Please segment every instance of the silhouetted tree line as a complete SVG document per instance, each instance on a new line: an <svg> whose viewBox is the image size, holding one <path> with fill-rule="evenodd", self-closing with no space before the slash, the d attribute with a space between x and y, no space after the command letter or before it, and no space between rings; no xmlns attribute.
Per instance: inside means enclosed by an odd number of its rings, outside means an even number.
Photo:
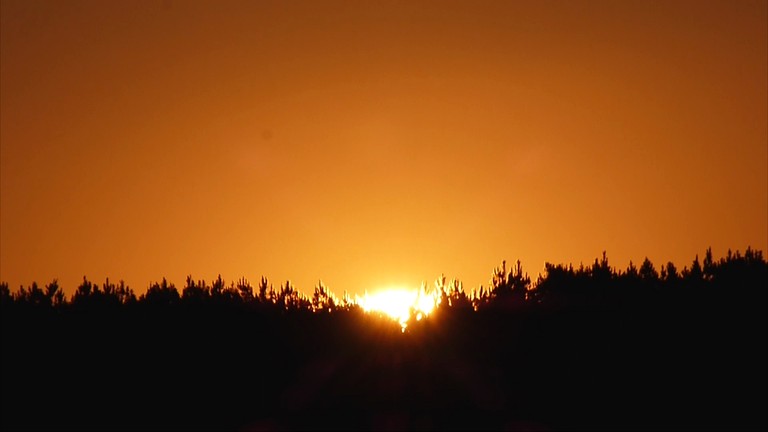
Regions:
<svg viewBox="0 0 768 432"><path fill-rule="evenodd" d="M768 267L761 251L748 248L744 253L728 251L721 259L715 260L709 247L702 264L697 255L690 265L678 270L674 263L669 262L658 268L646 257L639 268L631 261L626 269L619 269L610 265L605 253L590 266L545 263L545 271L534 284L518 260L513 268L508 269L505 261L493 271L489 288L480 287L467 293L459 280L449 280L443 275L435 281L434 289L439 299L439 309L448 309L521 308L534 305L558 307L575 307L608 308L669 303L678 306L680 301L695 301L698 296L719 295L737 300L746 296L752 299L765 296L764 284ZM356 308L355 303L347 293L340 299L320 281L315 287L311 297L305 295L287 281L276 290L266 277L262 277L256 289L244 277L227 285L220 275L210 283L195 279L190 275L180 291L165 279L150 285L145 293L139 296L121 280L117 285L107 280L99 286L85 278L68 300L55 279L42 288L35 282L12 293L7 283L0 283L0 300L4 308L26 308L90 310L143 306L154 308L171 307L232 307L256 311L264 310L328 312ZM421 291L428 294L429 289L423 285Z"/></svg>
<svg viewBox="0 0 768 432"><path fill-rule="evenodd" d="M299 310L327 312L354 307L352 299L347 294L340 300L320 281L315 289L311 299L299 291L288 280L276 290L263 276L256 289L244 278L226 285L220 275L209 284L203 280L195 280L189 275L180 293L176 286L165 279L151 284L145 293L138 296L122 280L117 284L111 283L108 278L101 286L85 278L68 300L56 279L41 289L35 281L28 287L21 286L17 292L11 292L7 283L0 283L0 300L5 308L19 308L23 310L32 308L66 310L107 310L122 306L129 307L172 308L181 306L190 308L213 307L239 307L257 310L272 309L288 311Z"/></svg>
<svg viewBox="0 0 768 432"><path fill-rule="evenodd" d="M466 291L460 281L441 277L421 291L439 299L439 307L426 319L412 319L404 335L398 323L363 312L346 292L339 299L320 281L308 297L287 281L276 287L263 276L254 287L244 278L227 284L220 276L209 282L188 277L180 289L164 278L138 295L122 281L96 284L85 278L70 297L65 295L56 280L42 287L35 283L12 292L6 283L0 284L2 429L114 429L255 430L296 429L436 429L440 430L681 429L765 430L766 426L766 297L768 264L760 251L749 249L714 259L711 249L681 269L670 263L657 267L648 260L620 269L611 265L605 253L590 265L545 264L545 271L533 280L518 261L510 267L504 262L492 272L488 286Z"/></svg>

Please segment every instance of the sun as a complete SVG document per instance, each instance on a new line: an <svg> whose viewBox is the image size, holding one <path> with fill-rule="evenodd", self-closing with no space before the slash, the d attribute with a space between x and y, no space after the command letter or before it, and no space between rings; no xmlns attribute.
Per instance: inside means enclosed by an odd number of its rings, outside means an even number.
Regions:
<svg viewBox="0 0 768 432"><path fill-rule="evenodd" d="M377 291L371 294L367 293L362 297L357 297L356 302L364 311L369 313L374 312L382 313L399 322L402 330L404 332L413 314L418 321L431 313L439 303L439 296L420 290L416 290L404 288L392 288Z"/></svg>

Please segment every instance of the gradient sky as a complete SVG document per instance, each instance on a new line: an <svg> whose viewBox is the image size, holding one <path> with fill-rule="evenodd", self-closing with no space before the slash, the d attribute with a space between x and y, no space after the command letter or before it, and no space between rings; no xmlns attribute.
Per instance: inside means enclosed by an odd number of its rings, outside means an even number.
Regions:
<svg viewBox="0 0 768 432"><path fill-rule="evenodd" d="M768 248L768 1L323 1L2 1L0 12L0 279L15 287L58 279L70 294L85 275L98 282L123 279L139 293L164 276L181 286L187 273L200 280L268 277L276 286L287 278L307 294L321 278L333 291L357 293L393 285L414 287L444 275L461 279L467 289L487 284L495 265L520 258L534 278L547 262L591 263L605 249L612 264L621 267L648 256L657 266L671 259L681 268L711 245L717 257L729 249Z"/></svg>

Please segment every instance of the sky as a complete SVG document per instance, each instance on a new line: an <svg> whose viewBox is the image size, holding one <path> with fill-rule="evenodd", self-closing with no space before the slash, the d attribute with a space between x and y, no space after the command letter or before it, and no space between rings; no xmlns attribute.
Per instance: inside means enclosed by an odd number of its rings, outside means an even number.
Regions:
<svg viewBox="0 0 768 432"><path fill-rule="evenodd" d="M605 250L612 265L622 268L647 257L658 266L671 260L681 268L711 246L716 257L749 246L768 252L768 1L377 1L160 1L0 0L0 279L13 287L56 279L71 294L84 276L95 282L124 280L139 293L164 276L181 288L187 275L206 280L268 277L276 287L287 279L308 295L320 279L337 294L430 284L441 275L462 280L467 290L488 284L494 266L519 259L534 280L546 263L590 263Z"/></svg>

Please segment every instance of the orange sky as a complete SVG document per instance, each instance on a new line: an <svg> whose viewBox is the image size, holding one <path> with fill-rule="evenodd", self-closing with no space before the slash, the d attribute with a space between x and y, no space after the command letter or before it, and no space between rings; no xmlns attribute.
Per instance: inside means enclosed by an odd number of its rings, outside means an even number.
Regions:
<svg viewBox="0 0 768 432"><path fill-rule="evenodd" d="M321 279L334 291L358 293L394 284L415 287L442 274L463 280L467 289L488 283L494 265L519 258L535 278L546 262L590 262L605 249L614 266L649 257L658 265L671 259L681 267L710 245L718 257L729 248L768 248L768 2L752 1L470 1L70 1L2 0L0 12L0 279L14 286L58 278L70 294L85 274L94 281L123 279L139 293L164 276L181 286L187 274L210 280L220 273L225 279L269 277L276 285L289 278L306 293Z"/></svg>

